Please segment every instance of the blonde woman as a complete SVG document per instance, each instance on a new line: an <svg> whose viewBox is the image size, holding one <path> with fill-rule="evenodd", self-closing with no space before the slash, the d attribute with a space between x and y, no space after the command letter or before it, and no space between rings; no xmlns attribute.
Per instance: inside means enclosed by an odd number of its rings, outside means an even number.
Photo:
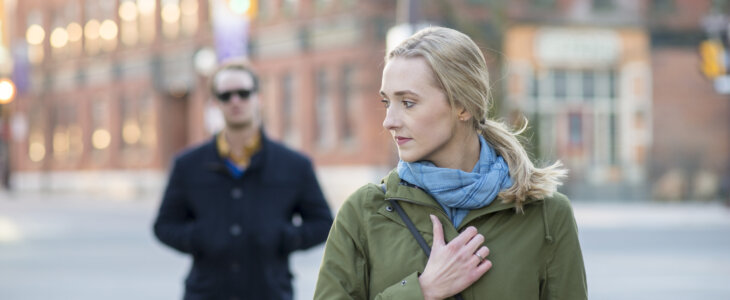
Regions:
<svg viewBox="0 0 730 300"><path fill-rule="evenodd" d="M500 123L487 119L490 97L488 73L484 57L477 45L463 33L448 28L430 27L416 33L387 54L380 93L387 111L383 126L392 134L400 159L397 167L383 180L382 185L368 184L351 195L339 211L328 238L316 288L315 299L480 299L587 299L585 273L575 220L568 199L555 191L565 173L559 162L544 168L536 168L513 133ZM422 246L416 239L420 237L425 240Z"/></svg>

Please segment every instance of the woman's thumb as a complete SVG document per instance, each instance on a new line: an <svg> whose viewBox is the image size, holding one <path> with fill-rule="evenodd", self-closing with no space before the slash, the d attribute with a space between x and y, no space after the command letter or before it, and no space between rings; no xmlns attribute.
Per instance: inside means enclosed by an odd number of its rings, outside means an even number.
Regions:
<svg viewBox="0 0 730 300"><path fill-rule="evenodd" d="M433 215L430 215L431 220L433 224L433 243L432 248L435 248L437 246L441 246L445 244L444 239L443 233L443 229L442 225L437 217Z"/></svg>

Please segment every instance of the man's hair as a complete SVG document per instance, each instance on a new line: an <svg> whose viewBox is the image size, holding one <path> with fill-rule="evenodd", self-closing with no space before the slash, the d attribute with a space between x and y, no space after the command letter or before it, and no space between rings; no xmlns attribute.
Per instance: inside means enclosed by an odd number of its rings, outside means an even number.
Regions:
<svg viewBox="0 0 730 300"><path fill-rule="evenodd" d="M216 85L216 81L217 75L223 71L242 71L247 73L252 76L253 81L253 85L252 92L258 92L259 84L258 77L251 64L249 60L243 59L236 59L234 60L229 60L221 64L213 71L208 80L208 85L210 93L214 96L218 93Z"/></svg>

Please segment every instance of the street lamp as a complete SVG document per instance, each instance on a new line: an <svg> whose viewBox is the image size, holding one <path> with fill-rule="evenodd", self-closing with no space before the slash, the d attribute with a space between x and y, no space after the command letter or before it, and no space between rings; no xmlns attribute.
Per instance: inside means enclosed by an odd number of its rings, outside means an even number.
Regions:
<svg viewBox="0 0 730 300"><path fill-rule="evenodd" d="M0 79L0 104L6 104L12 102L14 98L15 94L15 86L11 80L7 79Z"/></svg>

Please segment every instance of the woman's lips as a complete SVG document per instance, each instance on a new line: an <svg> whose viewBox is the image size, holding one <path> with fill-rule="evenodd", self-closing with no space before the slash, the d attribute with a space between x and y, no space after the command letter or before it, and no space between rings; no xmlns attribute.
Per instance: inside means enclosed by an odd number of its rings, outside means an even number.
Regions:
<svg viewBox="0 0 730 300"><path fill-rule="evenodd" d="M411 138L399 137L398 136L396 137L395 138L398 145L402 145L406 143L411 140L412 140Z"/></svg>

